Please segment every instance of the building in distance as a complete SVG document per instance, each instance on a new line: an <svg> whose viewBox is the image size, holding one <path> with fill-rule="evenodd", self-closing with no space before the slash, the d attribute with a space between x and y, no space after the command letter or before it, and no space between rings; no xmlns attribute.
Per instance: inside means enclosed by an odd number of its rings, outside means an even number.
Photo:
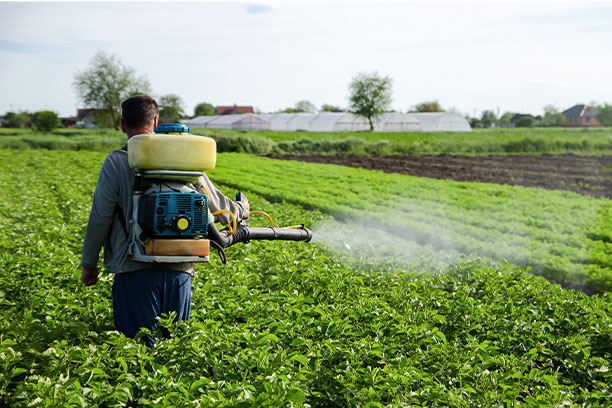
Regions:
<svg viewBox="0 0 612 408"><path fill-rule="evenodd" d="M253 114L255 109L251 106L238 106L235 104L232 106L217 106L215 109L216 115L221 115L242 114Z"/></svg>
<svg viewBox="0 0 612 408"><path fill-rule="evenodd" d="M601 126L596 117L599 112L597 108L595 107L582 104L578 104L562 112L566 119L565 123L563 123L563 126L580 126L584 127Z"/></svg>

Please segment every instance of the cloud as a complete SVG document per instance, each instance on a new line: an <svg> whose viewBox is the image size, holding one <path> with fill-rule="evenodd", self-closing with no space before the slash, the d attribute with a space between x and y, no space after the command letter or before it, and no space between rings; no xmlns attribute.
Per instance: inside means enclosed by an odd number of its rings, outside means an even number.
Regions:
<svg viewBox="0 0 612 408"><path fill-rule="evenodd" d="M268 13L272 11L272 7L266 5L260 4L251 4L246 7L246 11L250 14L263 14Z"/></svg>

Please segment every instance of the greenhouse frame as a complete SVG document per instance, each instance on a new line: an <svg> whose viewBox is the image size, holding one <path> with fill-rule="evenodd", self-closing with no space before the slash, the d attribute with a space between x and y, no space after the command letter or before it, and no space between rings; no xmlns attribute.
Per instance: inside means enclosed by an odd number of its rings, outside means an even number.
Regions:
<svg viewBox="0 0 612 408"><path fill-rule="evenodd" d="M266 114L239 114L216 116L201 116L183 121L183 123L193 128L265 130L322 132L363 131L370 131L370 124L366 118L345 112L324 112L320 113L288 113ZM437 113L386 113L379 116L373 122L375 131L384 132L400 132L411 131L434 132L438 131L469 132L471 128L467 120L458 114L441 112Z"/></svg>

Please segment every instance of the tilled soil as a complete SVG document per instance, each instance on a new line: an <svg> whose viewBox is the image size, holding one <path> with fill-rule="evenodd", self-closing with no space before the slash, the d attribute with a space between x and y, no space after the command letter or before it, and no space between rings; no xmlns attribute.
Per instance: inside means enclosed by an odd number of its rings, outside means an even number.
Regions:
<svg viewBox="0 0 612 408"><path fill-rule="evenodd" d="M278 155L269 157L281 159L334 164L367 169L381 170L388 173L398 173L440 179L450 179L458 181L483 182L525 186L556 190L567 190L596 197L612 197L612 156L544 155L501 155L479 156L428 155L420 156L367 156L345 155L311 155L303 156Z"/></svg>

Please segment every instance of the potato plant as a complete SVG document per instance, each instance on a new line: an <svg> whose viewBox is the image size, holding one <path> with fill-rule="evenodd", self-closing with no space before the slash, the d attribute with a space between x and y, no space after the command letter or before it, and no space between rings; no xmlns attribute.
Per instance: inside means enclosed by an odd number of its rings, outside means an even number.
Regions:
<svg viewBox="0 0 612 408"><path fill-rule="evenodd" d="M192 320L174 324L170 315L159 320L173 335L151 350L140 341L125 338L113 329L110 294L113 277L105 272L96 287L81 286L79 265L81 243L98 172L105 154L87 152L1 151L0 240L0 399L6 406L232 406L390 407L405 406L459 407L478 406L609 406L612 402L612 348L612 298L609 293L589 297L579 291L567 291L512 264L475 261L459 263L437 273L405 268L362 271L339 261L334 252L309 243L255 242L228 249L228 266L215 259L208 265L199 265L193 283ZM314 195L312 209L280 201L256 183L267 165L269 174L275 174L278 163L245 156L223 156L210 177L229 195L237 186L223 183L230 175L228 169L242 161L252 163L254 188L247 191L253 209L261 209L274 216L279 226L302 221L312 226L332 220L321 198ZM318 166L308 167L309 180L322 185L330 179L317 178ZM285 183L287 201L306 200Z"/></svg>
<svg viewBox="0 0 612 408"><path fill-rule="evenodd" d="M586 285L594 291L612 290L612 205L610 200L582 196L571 192L482 183L473 183L438 180L337 166L277 160L233 154L224 154L213 174L217 180L239 189L248 189L275 201L285 201L307 208L318 210L344 221L348 227L355 224L368 225L374 229L382 229L395 235L397 239L471 256L488 257L531 268L537 273L567 284Z"/></svg>

